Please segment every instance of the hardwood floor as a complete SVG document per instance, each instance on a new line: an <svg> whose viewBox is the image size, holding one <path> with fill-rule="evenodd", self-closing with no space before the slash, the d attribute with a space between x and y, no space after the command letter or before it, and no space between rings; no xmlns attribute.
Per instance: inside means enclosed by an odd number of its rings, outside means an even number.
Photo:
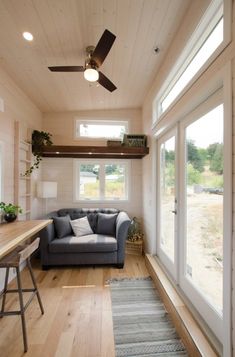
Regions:
<svg viewBox="0 0 235 357"><path fill-rule="evenodd" d="M149 276L148 272L145 266L144 257L127 255L124 269L108 268L110 267L68 268L52 269L48 271L41 271L38 260L33 262L34 271L41 295L45 311L45 315L41 315L36 297L26 311L26 321L29 349L26 355L23 351L22 334L20 317L16 316L0 318L0 357L17 357L25 355L35 357L115 357L114 348L110 292L106 280L115 277L128 277ZM8 296L7 309L18 309L18 296ZM29 287L30 279L25 269L22 275L24 287ZM25 302L28 297L25 293Z"/></svg>

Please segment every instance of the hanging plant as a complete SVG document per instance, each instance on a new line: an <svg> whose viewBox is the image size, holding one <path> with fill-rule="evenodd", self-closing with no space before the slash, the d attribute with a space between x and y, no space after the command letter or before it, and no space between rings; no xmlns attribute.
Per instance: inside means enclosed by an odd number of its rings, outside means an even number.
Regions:
<svg viewBox="0 0 235 357"><path fill-rule="evenodd" d="M40 162L42 161L43 149L46 146L51 146L53 143L51 139L52 134L42 131L34 130L32 133L32 143L31 141L32 147L32 152L34 156L34 161L30 168L26 170L24 174L21 176L28 176L32 173L34 169L38 169L39 167Z"/></svg>

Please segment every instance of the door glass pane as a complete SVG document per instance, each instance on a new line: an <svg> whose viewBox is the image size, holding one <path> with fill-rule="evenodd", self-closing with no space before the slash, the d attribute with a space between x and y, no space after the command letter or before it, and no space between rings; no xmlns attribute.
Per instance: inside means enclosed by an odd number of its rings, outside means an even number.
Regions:
<svg viewBox="0 0 235 357"><path fill-rule="evenodd" d="M174 263L174 248L175 226L175 160L175 138L174 136L161 144L160 149L160 215L160 244L161 248Z"/></svg>
<svg viewBox="0 0 235 357"><path fill-rule="evenodd" d="M126 166L123 164L115 165L117 164L109 164L105 165L105 197L106 199L115 200L122 200L127 199L126 194Z"/></svg>
<svg viewBox="0 0 235 357"><path fill-rule="evenodd" d="M79 198L82 199L92 200L99 199L100 195L100 178L99 180L100 172L100 166L96 164L82 164L78 167L80 167L80 171L79 175L80 179L79 186Z"/></svg>
<svg viewBox="0 0 235 357"><path fill-rule="evenodd" d="M218 312L222 314L222 296L223 274L223 105L220 105L190 125L186 129L186 181L187 185L186 202L186 275L195 286Z"/></svg>

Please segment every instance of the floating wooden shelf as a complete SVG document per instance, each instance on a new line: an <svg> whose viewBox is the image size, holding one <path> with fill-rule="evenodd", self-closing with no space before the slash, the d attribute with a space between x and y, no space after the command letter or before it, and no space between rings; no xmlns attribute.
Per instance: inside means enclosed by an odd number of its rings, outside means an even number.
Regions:
<svg viewBox="0 0 235 357"><path fill-rule="evenodd" d="M53 146L46 146L43 150L43 157L61 157L66 158L64 157L81 158L100 158L133 159L140 159L149 153L149 148L145 147L139 147L109 146L57 146L51 145Z"/></svg>

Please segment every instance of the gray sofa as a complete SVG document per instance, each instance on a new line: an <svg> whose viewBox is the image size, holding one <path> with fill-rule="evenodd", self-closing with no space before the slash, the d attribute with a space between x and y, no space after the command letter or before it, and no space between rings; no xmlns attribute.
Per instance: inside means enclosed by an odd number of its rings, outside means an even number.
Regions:
<svg viewBox="0 0 235 357"><path fill-rule="evenodd" d="M125 243L127 236L130 220L128 216L124 211L120 211L116 209L99 209L70 208L62 209L49 213L46 217L53 219L53 223L50 224L40 232L40 253L42 268L45 270L51 266L68 265L103 265L110 264L122 268L124 264L125 252ZM86 216L93 232L92 234L76 237L71 227L70 218L72 221Z"/></svg>

